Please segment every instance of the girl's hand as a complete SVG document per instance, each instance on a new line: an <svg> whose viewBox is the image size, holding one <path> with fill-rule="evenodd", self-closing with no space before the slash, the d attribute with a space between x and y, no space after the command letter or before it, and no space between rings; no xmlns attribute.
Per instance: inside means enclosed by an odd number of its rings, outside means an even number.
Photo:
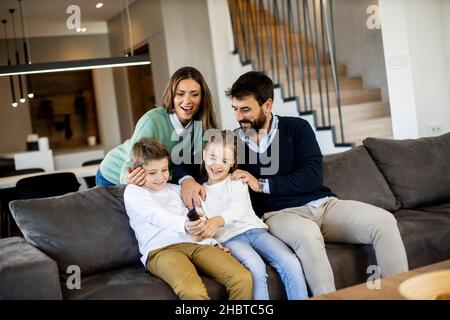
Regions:
<svg viewBox="0 0 450 320"><path fill-rule="evenodd" d="M129 168L129 172L127 176L127 183L136 185L141 186L145 184L146 175L146 171L141 167L137 167L137 168L133 170L130 168ZM130 169L131 170L133 171L130 172Z"/></svg>
<svg viewBox="0 0 450 320"><path fill-rule="evenodd" d="M246 171L238 169L239 170L234 171L232 175L232 180L238 180L240 179L250 187L253 191L257 192L261 191L258 189L260 189L259 180L253 176L253 175Z"/></svg>
<svg viewBox="0 0 450 320"><path fill-rule="evenodd" d="M184 180L181 185L181 198L183 202L190 210L196 205L200 208L202 206L201 201L206 199L206 191L204 187L191 178Z"/></svg>
<svg viewBox="0 0 450 320"><path fill-rule="evenodd" d="M185 228L188 233L192 236L196 237L200 237L200 236L203 232L205 226L204 225L204 221L201 219L199 219L195 221L191 221L187 219L185 223Z"/></svg>
<svg viewBox="0 0 450 320"><path fill-rule="evenodd" d="M204 224L202 232L200 235L201 239L211 238L215 236L217 232L218 228L224 225L224 221L222 217L220 216L216 216L214 217L204 221Z"/></svg>
<svg viewBox="0 0 450 320"><path fill-rule="evenodd" d="M230 249L226 247L225 248L222 244L218 243L220 244L216 244L215 246L223 250L224 252L229 253L230 253Z"/></svg>

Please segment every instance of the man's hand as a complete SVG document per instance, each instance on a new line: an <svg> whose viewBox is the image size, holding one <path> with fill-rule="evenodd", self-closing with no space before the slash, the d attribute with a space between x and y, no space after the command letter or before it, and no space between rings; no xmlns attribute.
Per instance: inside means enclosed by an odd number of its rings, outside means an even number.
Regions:
<svg viewBox="0 0 450 320"><path fill-rule="evenodd" d="M260 191L259 180L253 176L253 175L246 171L238 169L239 170L234 171L232 175L232 180L238 180L240 179L250 187L253 191L258 192Z"/></svg>
<svg viewBox="0 0 450 320"><path fill-rule="evenodd" d="M137 167L137 168L130 172L127 176L127 183L136 185L141 186L145 184L146 175L146 171L141 167Z"/></svg>
<svg viewBox="0 0 450 320"><path fill-rule="evenodd" d="M211 238L215 236L217 232L218 228L224 225L224 219L220 216L216 216L212 218L204 221L203 229L201 234L200 235L201 239Z"/></svg>
<svg viewBox="0 0 450 320"><path fill-rule="evenodd" d="M191 209L196 205L201 208L201 200L206 200L206 191L204 187L198 183L192 178L188 178L183 181L181 185L181 198L184 204L190 209Z"/></svg>

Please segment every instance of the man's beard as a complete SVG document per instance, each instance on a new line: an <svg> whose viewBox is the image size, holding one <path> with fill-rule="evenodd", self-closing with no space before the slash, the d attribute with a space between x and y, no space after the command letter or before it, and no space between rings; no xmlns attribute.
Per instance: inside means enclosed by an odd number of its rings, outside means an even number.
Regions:
<svg viewBox="0 0 450 320"><path fill-rule="evenodd" d="M261 129L263 128L267 118L263 112L261 111L257 119L252 121L250 120L245 120L239 121L240 126L242 130L247 131L250 129L251 129L257 132ZM250 126L245 129L244 130L243 124L249 124Z"/></svg>

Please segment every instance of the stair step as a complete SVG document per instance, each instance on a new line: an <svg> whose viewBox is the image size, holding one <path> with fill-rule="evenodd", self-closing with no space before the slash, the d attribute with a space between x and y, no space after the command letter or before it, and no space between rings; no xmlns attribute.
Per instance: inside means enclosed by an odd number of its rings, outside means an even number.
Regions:
<svg viewBox="0 0 450 320"><path fill-rule="evenodd" d="M390 117L382 117L378 118L363 120L344 127L344 133L346 141L351 141L355 143L355 145L361 145L363 140L368 137L392 138L392 125ZM340 137L340 128L335 126L336 133L336 137Z"/></svg>
<svg viewBox="0 0 450 320"><path fill-rule="evenodd" d="M308 74L312 84L314 79L316 83L318 78L317 75L317 71L315 65L309 65L308 67L304 65L304 71L305 81L308 81ZM325 70L326 68L329 79L332 79L332 68L331 64L322 64L320 68L320 75L323 80L325 77ZM347 73L347 67L343 64L338 64L338 71L339 79L346 77ZM280 69L280 82L287 84L287 77L284 65L279 65ZM294 78L299 80L301 84L301 69L298 65L294 67ZM271 66L266 67L269 75L272 75ZM276 78L272 80L277 80Z"/></svg>
<svg viewBox="0 0 450 320"><path fill-rule="evenodd" d="M341 111L344 127L352 126L353 123L376 118L380 118L389 117L390 113L389 104L381 101L377 101L375 102L371 102L358 104L346 105L341 106ZM325 122L322 121L322 112L320 108L316 111L317 116L318 126L326 126L329 124L328 119L328 110L324 107L325 118ZM331 124L337 126L339 125L339 113L337 107L331 107L330 110L331 120Z"/></svg>

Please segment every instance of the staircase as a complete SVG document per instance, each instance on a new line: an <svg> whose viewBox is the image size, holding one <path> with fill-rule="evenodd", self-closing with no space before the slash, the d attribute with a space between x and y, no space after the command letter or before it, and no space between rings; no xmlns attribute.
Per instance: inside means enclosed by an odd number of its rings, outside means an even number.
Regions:
<svg viewBox="0 0 450 320"><path fill-rule="evenodd" d="M251 64L253 70L263 71L271 77L275 85L281 89L283 101L295 101L294 110L285 115L297 114L303 117L312 116L311 125L319 131L331 130L334 146L344 146L360 145L363 139L369 136L373 137L392 138L392 131L389 104L381 101L381 89L364 89L362 77L347 76L347 65L338 64L335 56L332 8L327 8L322 0L228 0L236 50L239 54L242 65ZM286 110L286 106L280 109Z"/></svg>

